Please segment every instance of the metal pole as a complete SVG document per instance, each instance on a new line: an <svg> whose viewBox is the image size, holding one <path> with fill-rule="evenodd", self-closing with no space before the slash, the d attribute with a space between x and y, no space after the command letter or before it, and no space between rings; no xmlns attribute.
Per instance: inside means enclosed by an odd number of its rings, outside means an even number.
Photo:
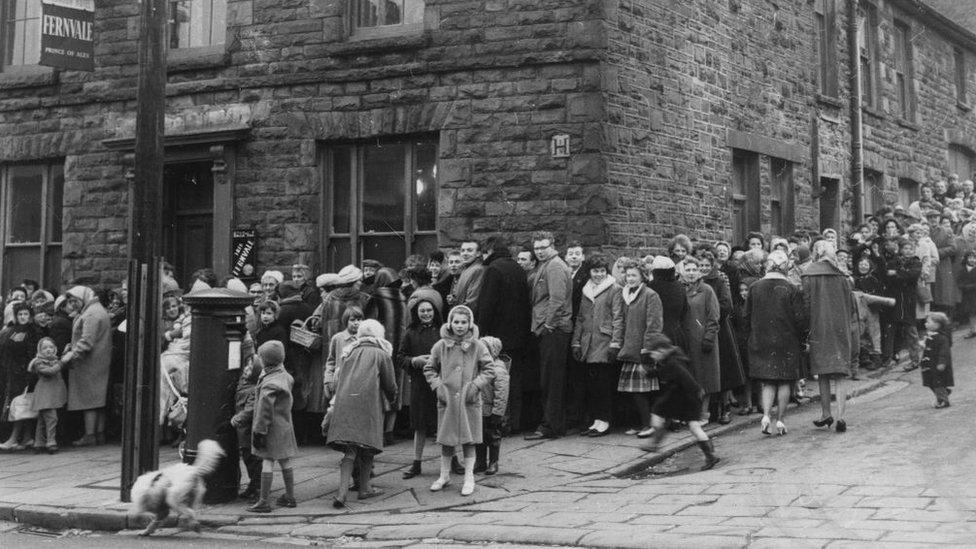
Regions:
<svg viewBox="0 0 976 549"><path fill-rule="evenodd" d="M138 92L135 149L135 178L131 189L130 262L130 281L137 277L139 287L130 303L126 339L127 350L126 389L123 437L121 499L129 502L131 485L139 474L158 468L157 420L159 371L159 362L160 250L162 179L164 156L164 119L166 72L165 28L167 0L141 0Z"/></svg>
<svg viewBox="0 0 976 549"><path fill-rule="evenodd" d="M850 75L850 85L851 93L850 104L851 126L851 185L853 197L853 214L852 227L856 227L864 221L865 205L865 195L863 171L863 130L861 73L859 43L858 14L859 4L858 0L848 0L847 6L848 22L848 42L849 60L851 68Z"/></svg>

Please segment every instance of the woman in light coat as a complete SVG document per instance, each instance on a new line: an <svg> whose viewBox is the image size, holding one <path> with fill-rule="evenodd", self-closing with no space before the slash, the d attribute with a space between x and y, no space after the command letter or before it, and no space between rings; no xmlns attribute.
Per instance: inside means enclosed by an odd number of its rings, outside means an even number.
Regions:
<svg viewBox="0 0 976 549"><path fill-rule="evenodd" d="M104 414L112 353L112 329L109 315L92 289L84 286L76 286L67 293L68 309L80 312L73 322L70 349L60 360L68 367L68 411L83 411L85 434L78 440L74 442L74 446L90 446L104 441L105 418Z"/></svg>
<svg viewBox="0 0 976 549"><path fill-rule="evenodd" d="M430 359L424 369L425 376L437 399L438 411L437 442L442 445L440 476L431 486L431 491L439 491L450 483L451 461L456 446L462 445L464 458L464 481L461 494L467 496L474 492L475 445L482 442L482 400L481 391L493 378L493 360L487 348L479 340L479 331L473 320L473 313L468 307L461 305L450 310L447 322L441 329L441 339L431 348Z"/></svg>
<svg viewBox="0 0 976 549"><path fill-rule="evenodd" d="M688 339L689 352L688 356L692 374L704 390L705 395L702 399L702 425L707 424L710 396L721 391L719 354L717 343L720 313L718 301L714 291L709 285L703 282L697 260L688 258L683 261L682 277L686 287L689 310L684 323L684 329Z"/></svg>
<svg viewBox="0 0 976 549"><path fill-rule="evenodd" d="M592 425L580 434L586 436L597 437L606 435L609 430L614 390L619 374L619 367L615 365L621 346L623 323L623 305L620 287L608 273L610 264L603 254L595 253L588 258L589 280L584 284L579 309L574 323L575 327L571 346L574 359L585 364L586 371L584 411L593 421Z"/></svg>

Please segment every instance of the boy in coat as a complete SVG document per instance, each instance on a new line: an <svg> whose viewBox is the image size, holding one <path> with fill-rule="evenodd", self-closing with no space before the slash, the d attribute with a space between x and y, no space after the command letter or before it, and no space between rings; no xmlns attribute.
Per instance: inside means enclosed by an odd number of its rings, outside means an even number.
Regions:
<svg viewBox="0 0 976 549"><path fill-rule="evenodd" d="M502 342L497 337L485 336L480 339L494 360L492 367L494 374L493 380L482 388L483 412L482 428L483 432L483 442L475 446L476 457L474 469L475 473L483 472L487 475L495 475L498 471L498 462L500 454L501 431L509 395L509 368L511 361L508 357L502 354Z"/></svg>
<svg viewBox="0 0 976 549"><path fill-rule="evenodd" d="M252 429L252 453L264 461L261 476L260 499L246 510L250 512L267 513L273 509L268 501L273 478L274 461L279 462L286 493L277 499L277 505L292 508L296 506L294 495L294 477L290 459L297 455L297 445L291 419L293 378L284 368L285 349L281 341L269 341L258 347L258 355L264 370L258 382Z"/></svg>

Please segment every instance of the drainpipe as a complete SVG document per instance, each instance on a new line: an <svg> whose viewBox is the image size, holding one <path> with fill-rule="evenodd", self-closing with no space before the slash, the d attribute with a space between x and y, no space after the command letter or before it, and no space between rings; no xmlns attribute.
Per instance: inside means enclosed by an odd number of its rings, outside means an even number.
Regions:
<svg viewBox="0 0 976 549"><path fill-rule="evenodd" d="M850 79L851 167L851 182L853 214L853 228L863 222L866 204L863 171L863 128L862 105L861 70L859 54L858 25L858 0L847 0L848 45L850 69Z"/></svg>

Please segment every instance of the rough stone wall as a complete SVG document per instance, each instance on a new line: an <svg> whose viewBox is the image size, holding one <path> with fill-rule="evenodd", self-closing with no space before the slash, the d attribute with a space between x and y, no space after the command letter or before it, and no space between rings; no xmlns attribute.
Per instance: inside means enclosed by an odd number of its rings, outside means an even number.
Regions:
<svg viewBox="0 0 976 549"><path fill-rule="evenodd" d="M708 242L731 237L731 197L732 150L727 141L727 130L746 132L808 151L804 158L809 159L810 121L812 109L812 12L807 2L696 0L678 3L665 0L615 0L605 3L609 45L606 75L608 184L613 194L608 218L614 246L628 253L660 250L675 233L686 232ZM811 201L809 160L794 165L796 226L814 228L816 212ZM768 157L762 156L762 229L770 230Z"/></svg>

